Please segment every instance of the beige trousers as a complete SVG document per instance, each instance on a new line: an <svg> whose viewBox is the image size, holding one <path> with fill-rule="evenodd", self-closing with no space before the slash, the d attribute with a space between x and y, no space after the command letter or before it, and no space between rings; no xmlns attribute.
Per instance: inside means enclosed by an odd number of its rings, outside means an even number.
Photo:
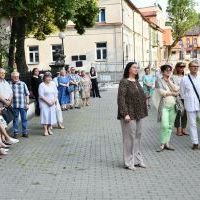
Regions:
<svg viewBox="0 0 200 200"><path fill-rule="evenodd" d="M141 139L142 125L142 121L141 119L139 120L132 120L128 123L124 121L126 120L121 120L121 124L123 139L123 152L124 162L126 167L132 167L135 165L142 164L143 162L143 160L142 155L140 151Z"/></svg>

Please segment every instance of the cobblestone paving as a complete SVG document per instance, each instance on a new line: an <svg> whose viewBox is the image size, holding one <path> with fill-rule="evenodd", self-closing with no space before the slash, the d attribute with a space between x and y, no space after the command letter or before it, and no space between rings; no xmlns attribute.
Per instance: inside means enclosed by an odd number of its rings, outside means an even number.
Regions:
<svg viewBox="0 0 200 200"><path fill-rule="evenodd" d="M39 125L39 118L34 118L30 123L30 129L31 135L29 139L20 139L20 143L11 148L11 155L1 160L0 161L0 200L120 200L136 200L147 199L158 200L193 199L200 200L200 152L193 152L191 149L190 137L178 137L173 135L172 144L177 150L174 152L169 152L157 153L156 150L159 144L159 126L156 122L156 116L154 111L149 112L149 117L145 119L142 144L144 157L148 169L137 169L135 172L123 169L122 152L122 142L120 125L116 118L116 99L117 89L112 89L102 93L103 99L92 99L92 106L79 110L64 112L65 124L66 130L55 129L53 136L45 137L41 136L42 130Z"/></svg>

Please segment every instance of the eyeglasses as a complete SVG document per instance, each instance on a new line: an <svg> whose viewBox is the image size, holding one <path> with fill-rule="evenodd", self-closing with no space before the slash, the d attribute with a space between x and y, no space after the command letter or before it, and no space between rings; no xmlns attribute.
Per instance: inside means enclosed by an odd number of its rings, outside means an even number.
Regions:
<svg viewBox="0 0 200 200"><path fill-rule="evenodd" d="M200 66L196 65L192 65L189 67L194 67L198 68Z"/></svg>
<svg viewBox="0 0 200 200"><path fill-rule="evenodd" d="M180 65L179 68L185 68L185 65Z"/></svg>

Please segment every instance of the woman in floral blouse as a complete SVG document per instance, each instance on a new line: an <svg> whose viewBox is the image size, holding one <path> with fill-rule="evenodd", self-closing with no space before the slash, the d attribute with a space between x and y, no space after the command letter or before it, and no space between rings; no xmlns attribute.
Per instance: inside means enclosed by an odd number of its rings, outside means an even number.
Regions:
<svg viewBox="0 0 200 200"><path fill-rule="evenodd" d="M136 62L131 62L127 64L124 72L124 76L120 83L118 93L118 119L121 120L122 133L123 137L123 141L124 159L125 167L131 170L135 170L135 166L141 167L145 168L145 164L144 164L140 148L142 129L142 124L143 118L149 114L147 112L146 97L142 88L138 80L138 66Z"/></svg>

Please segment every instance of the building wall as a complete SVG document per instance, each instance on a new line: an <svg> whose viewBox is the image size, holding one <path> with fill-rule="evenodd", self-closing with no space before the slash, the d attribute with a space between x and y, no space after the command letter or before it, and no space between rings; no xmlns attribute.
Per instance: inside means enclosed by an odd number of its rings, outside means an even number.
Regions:
<svg viewBox="0 0 200 200"><path fill-rule="evenodd" d="M106 22L96 23L95 27L86 30L85 35L78 35L74 29L73 23L70 22L67 27L66 33L66 37L64 40L64 47L66 58L66 64L70 66L75 66L76 62L72 60L72 56L86 55L86 61L83 61L83 67L79 69L89 70L91 66L95 66L98 70L105 71L118 71L122 70L126 63L130 61L138 61L141 67L146 67L151 57L151 60L158 59L158 49L152 49L150 46L150 42L153 34L151 35L149 30L157 34L158 30L152 28L150 25L132 5L124 0L102 0L98 2L101 9L105 9L106 15L105 14ZM25 43L27 62L30 69L37 67L41 69L50 69L48 65L53 64L52 59L52 53L51 51L52 45L61 44L61 41L58 36L58 32L50 36L44 41L38 41L33 38L27 38ZM106 42L107 46L107 59L100 61L97 60L96 49L96 43L100 42ZM33 45L39 45L39 63L35 64L29 64L29 53L28 48Z"/></svg>
<svg viewBox="0 0 200 200"><path fill-rule="evenodd" d="M200 35L195 35L191 36L189 35L184 37L180 40L183 42L178 42L176 46L172 49L170 60L174 63L181 60L187 60L200 59Z"/></svg>

